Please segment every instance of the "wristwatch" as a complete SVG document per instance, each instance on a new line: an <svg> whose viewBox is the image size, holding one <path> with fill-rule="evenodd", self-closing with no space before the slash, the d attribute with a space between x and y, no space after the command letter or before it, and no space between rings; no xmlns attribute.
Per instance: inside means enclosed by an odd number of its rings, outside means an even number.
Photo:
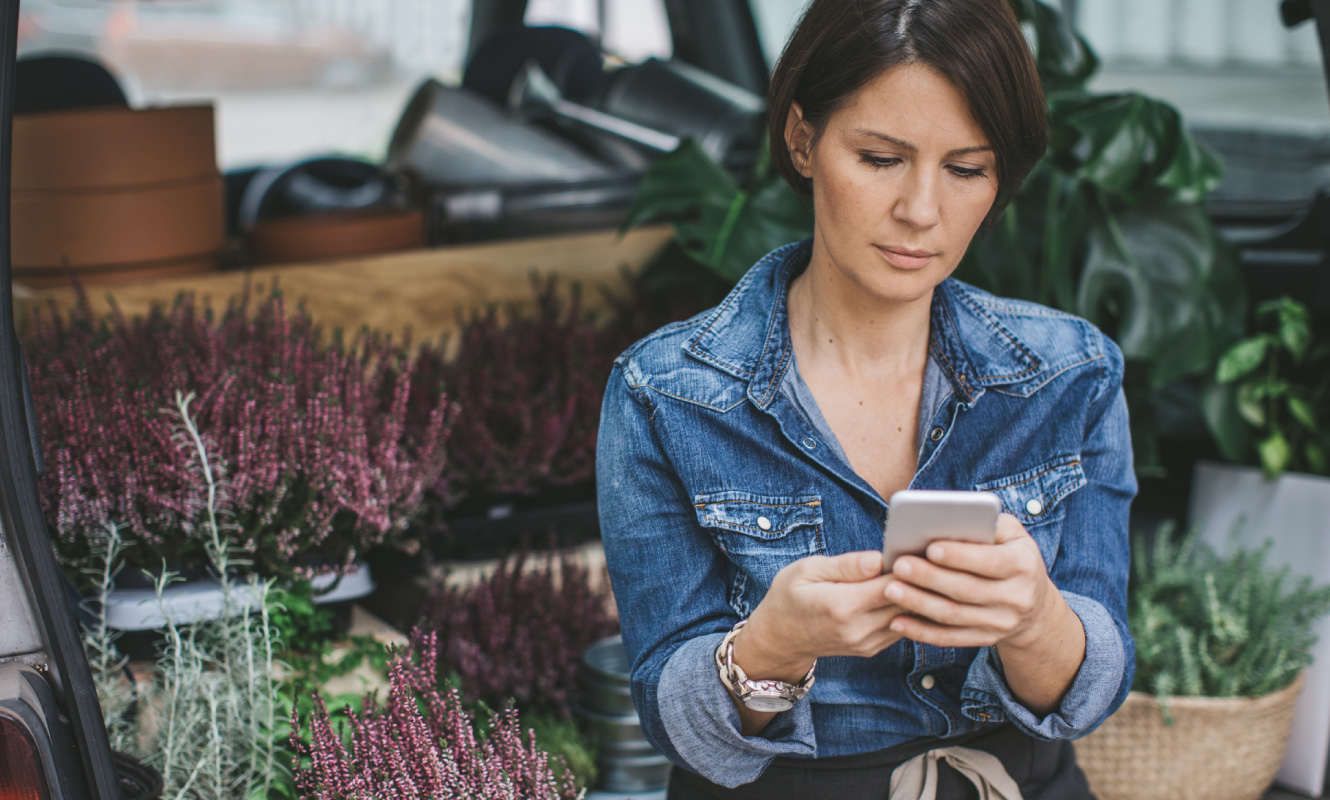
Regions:
<svg viewBox="0 0 1330 800"><path fill-rule="evenodd" d="M751 680L738 665L733 663L733 640L748 620L739 621L726 635L715 652L715 660L721 682L747 707L757 712L777 713L789 710L809 692L815 680L814 675L817 660L797 685L778 680Z"/></svg>

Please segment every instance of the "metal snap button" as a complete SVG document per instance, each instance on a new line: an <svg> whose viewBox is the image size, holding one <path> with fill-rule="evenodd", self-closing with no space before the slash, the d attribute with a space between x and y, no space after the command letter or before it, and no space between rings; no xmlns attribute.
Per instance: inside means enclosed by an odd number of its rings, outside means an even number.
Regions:
<svg viewBox="0 0 1330 800"><path fill-rule="evenodd" d="M802 444L808 449L813 449L817 446L817 442L811 437L806 437L802 440Z"/></svg>
<svg viewBox="0 0 1330 800"><path fill-rule="evenodd" d="M945 432L942 427L938 426L933 428L930 432L929 437L931 441L936 442L942 438Z"/></svg>
<svg viewBox="0 0 1330 800"><path fill-rule="evenodd" d="M932 690L935 685L935 680L934 676L930 674L925 674L920 681L920 685L925 691Z"/></svg>
<svg viewBox="0 0 1330 800"><path fill-rule="evenodd" d="M764 516L759 516L756 521L759 528L764 531L770 531L772 528L772 524L770 520Z"/></svg>
<svg viewBox="0 0 1330 800"><path fill-rule="evenodd" d="M1038 499L1030 499L1026 504L1026 511L1033 516L1037 516L1042 513L1043 509L1042 502Z"/></svg>

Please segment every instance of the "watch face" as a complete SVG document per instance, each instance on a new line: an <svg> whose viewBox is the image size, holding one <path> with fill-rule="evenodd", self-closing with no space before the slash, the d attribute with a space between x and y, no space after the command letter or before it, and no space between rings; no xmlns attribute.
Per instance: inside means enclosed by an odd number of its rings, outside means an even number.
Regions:
<svg viewBox="0 0 1330 800"><path fill-rule="evenodd" d="M767 713L777 713L787 711L793 707L793 702L787 697L780 694L755 693L743 700L746 706L755 711Z"/></svg>

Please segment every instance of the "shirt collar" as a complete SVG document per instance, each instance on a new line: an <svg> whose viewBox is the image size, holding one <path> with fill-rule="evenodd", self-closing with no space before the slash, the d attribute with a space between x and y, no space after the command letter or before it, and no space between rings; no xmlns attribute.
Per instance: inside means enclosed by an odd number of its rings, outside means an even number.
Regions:
<svg viewBox="0 0 1330 800"><path fill-rule="evenodd" d="M755 264L682 347L692 356L749 384L748 397L760 407L766 408L779 392L779 387L793 356L787 308L788 286L793 277L805 267L811 255L812 239L778 248ZM931 310L931 351L961 402L972 406L989 386L1028 384L1027 395L1042 384L1043 361L1002 322L998 315L980 302L983 293L950 277L935 289Z"/></svg>

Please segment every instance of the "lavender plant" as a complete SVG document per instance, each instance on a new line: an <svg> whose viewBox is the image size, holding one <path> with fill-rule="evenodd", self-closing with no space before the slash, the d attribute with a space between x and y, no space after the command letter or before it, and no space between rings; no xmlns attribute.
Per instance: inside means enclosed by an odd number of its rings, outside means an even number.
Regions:
<svg viewBox="0 0 1330 800"><path fill-rule="evenodd" d="M462 692L468 701L480 701L498 709L512 702L524 710L545 712L564 719L570 718L580 656L591 643L619 629L608 610L608 591L591 587L587 570L567 556L548 556L534 569L527 569L529 553L525 550L502 562L492 575L469 587L438 586L429 593L418 629L438 637L439 672L456 674Z"/></svg>
<svg viewBox="0 0 1330 800"><path fill-rule="evenodd" d="M305 723L294 719L295 782L304 800L463 800L571 800L580 796L570 776L556 777L549 755L540 750L529 732L524 739L518 712L512 709L491 716L486 736L476 735L473 717L465 708L457 690L441 691L436 686L435 636L427 634L415 638L414 650L398 654L390 666L390 695L382 706L369 698L362 713L347 712L349 743L336 732L322 698L315 696L315 713Z"/></svg>
<svg viewBox="0 0 1330 800"><path fill-rule="evenodd" d="M337 569L350 563L358 551L397 535L420 510L426 488L441 486L451 409L441 387L422 392L415 365L402 348L365 332L347 344L337 337L327 342L302 308L289 314L279 293L257 301L248 292L231 300L219 318L183 294L169 310L161 307L130 321L118 312L95 318L85 299L64 318L56 311L34 314L24 334L39 424L50 467L41 484L43 505L63 562L74 567L88 555L88 538L113 522L139 545L125 556L132 567L203 560L207 530L201 484L192 479L192 454L173 437L173 413L159 408L159 398L180 390L198 394L193 417L210 451L224 505L233 510L229 546L265 573L288 575L315 561Z"/></svg>
<svg viewBox="0 0 1330 800"><path fill-rule="evenodd" d="M167 614L164 645L153 672L130 689L123 678L122 663L102 612L99 623L84 635L113 747L132 753L158 769L164 778L163 797L169 800L246 800L265 797L278 769L273 740L276 720L275 641L265 602L271 583L252 576L242 585L223 578L220 615L188 626L177 625ZM177 394L174 407L180 424L175 433L182 451L189 452L204 501L203 513L207 557L218 576L229 576L233 562L227 530L227 510L219 505L221 495L209 450L190 413L191 396ZM103 609L124 544L118 526L111 524L90 546L100 559L99 583ZM157 581L158 599L167 613L161 594L171 579L169 572Z"/></svg>

